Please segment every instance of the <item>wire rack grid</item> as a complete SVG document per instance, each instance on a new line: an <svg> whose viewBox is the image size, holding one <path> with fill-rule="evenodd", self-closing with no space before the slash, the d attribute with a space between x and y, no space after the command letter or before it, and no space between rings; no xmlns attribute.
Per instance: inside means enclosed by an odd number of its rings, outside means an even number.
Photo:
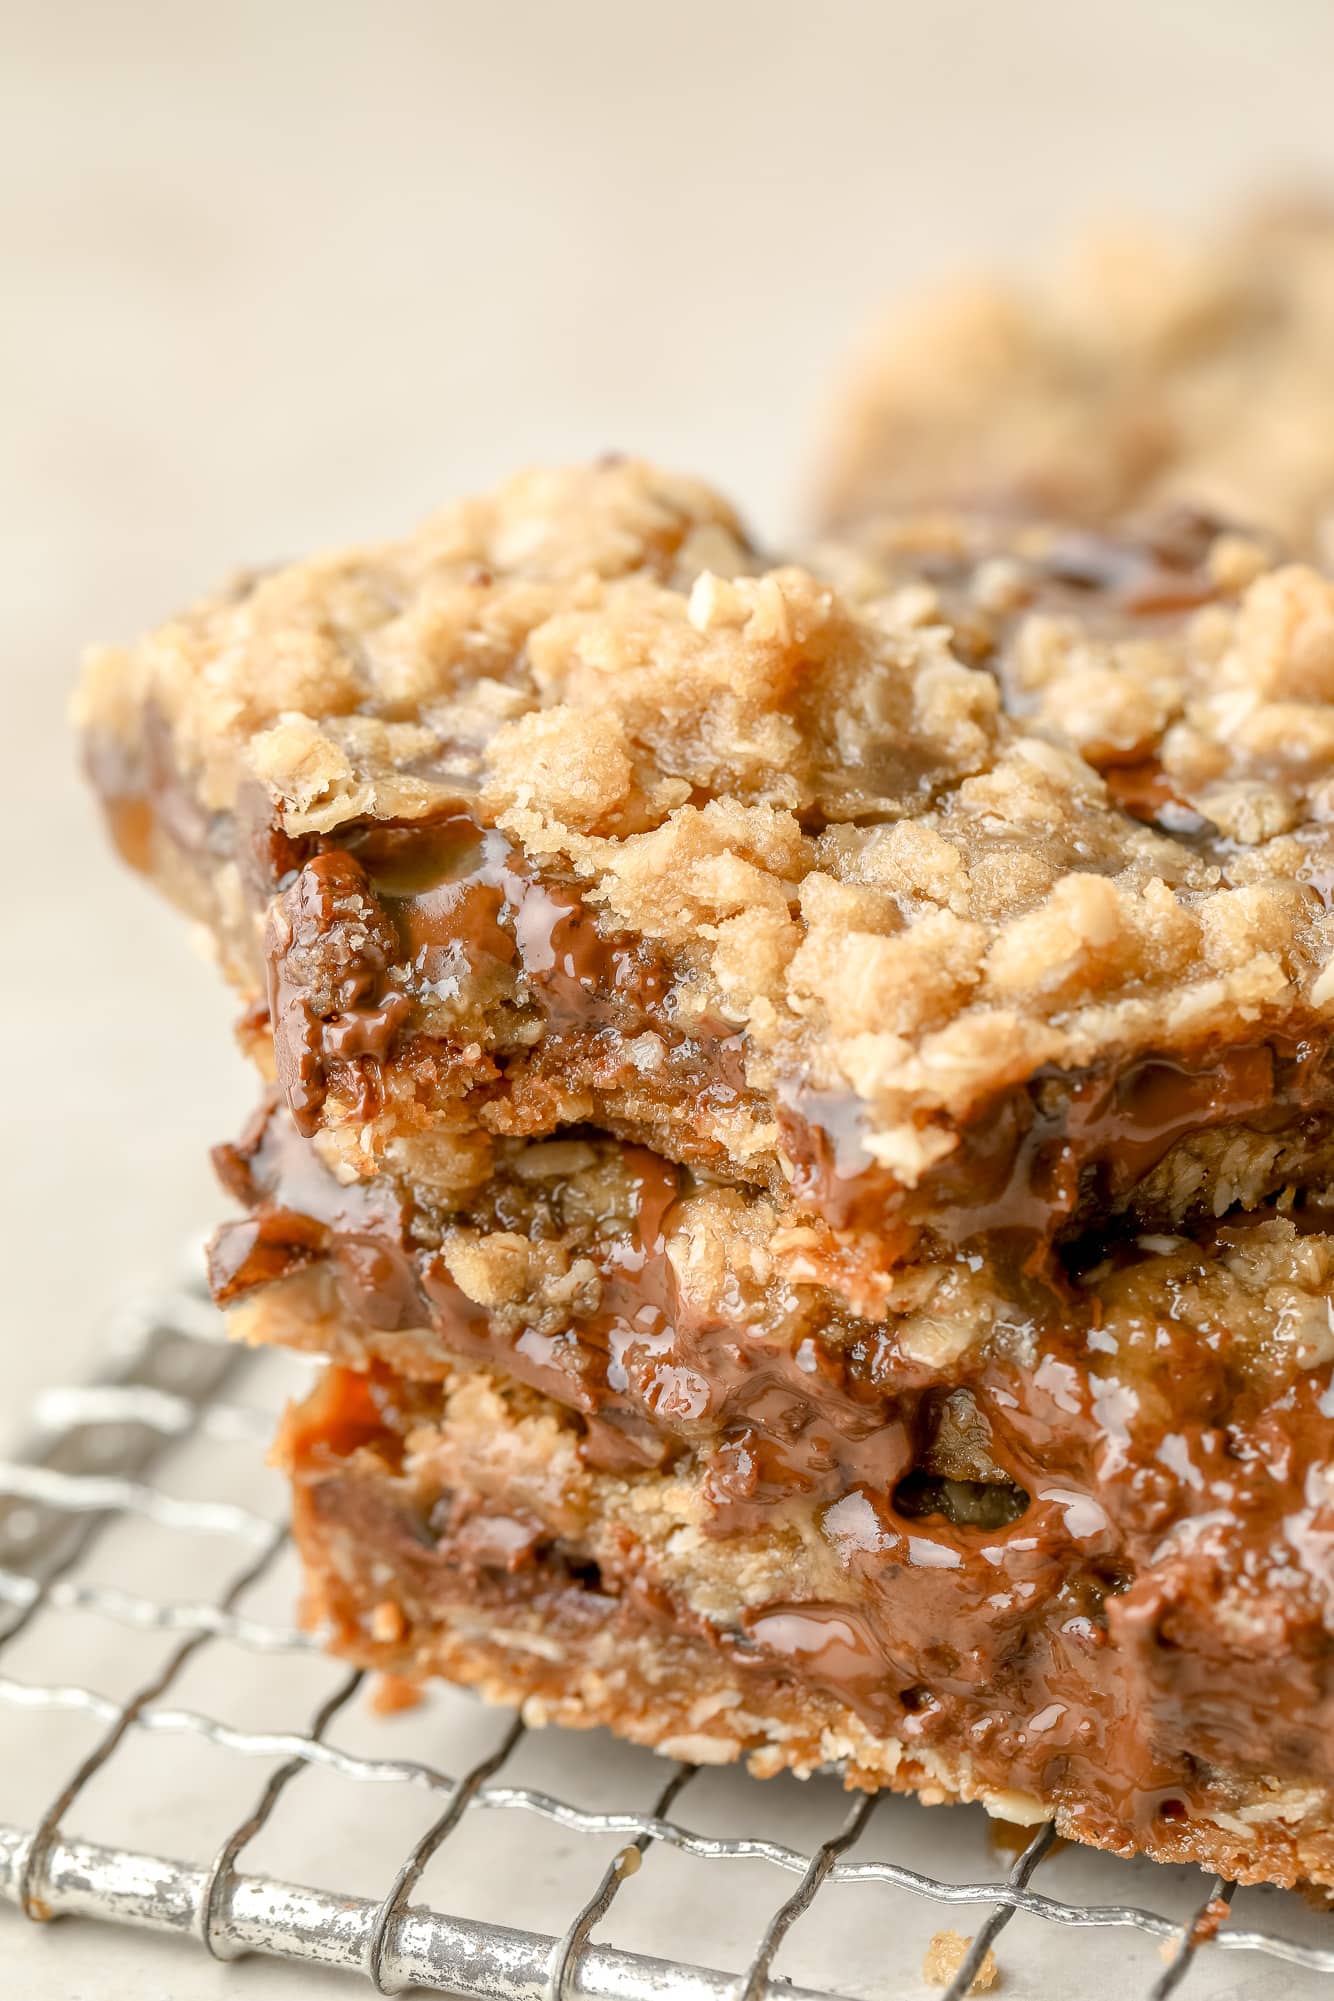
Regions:
<svg viewBox="0 0 1334 2001"><path fill-rule="evenodd" d="M1334 1919L1281 1894L1067 1849L1040 1827L1006 1867L975 1809L931 1812L905 1800L846 1796L833 1780L768 1782L661 1762L600 1737L552 1732L536 1780L522 1768L535 1733L453 1690L455 1768L387 1754L406 1732L416 1750L439 1742L430 1710L400 1720L371 1714L362 1677L326 1662L315 1638L284 1620L292 1589L281 1501L257 1507L264 1445L303 1364L230 1348L201 1289L191 1281L139 1306L112 1329L106 1375L41 1398L28 1447L0 1465L0 1713L23 1732L25 1759L43 1730L55 1777L24 1812L0 1799L0 1895L34 1920L78 1916L194 1937L216 1959L259 1953L358 1973L382 1994L414 1987L491 2001L828 2001L828 1997L963 1996L997 1958L1007 1995L1087 1995L1102 1971L1129 1995L1334 1996ZM193 1830L213 1807L241 1800L225 1832L194 1861L172 1859L143 1841L144 1804L172 1792L171 1781L122 1775L136 1748L153 1741L208 1754L208 1772L177 1783ZM323 1677L295 1725L233 1715L239 1695L270 1698L281 1661ZM924 1987L922 1943L939 1928L951 1932L944 1989ZM394 1822L373 1841L367 1798L412 1798L411 1832ZM209 1657L226 1656L215 1705L183 1701ZM548 1923L516 1923L524 1886L544 1880ZM106 1657L116 1693L86 1678L108 1635L120 1636ZM355 1855L373 1874L360 1895L339 1871ZM639 1937L628 1945L607 1934L635 1908ZM292 1810L319 1781L325 1787L305 1822ZM536 1830L548 1837L546 1862L527 1859ZM468 1913L470 1878L491 1893ZM106 1823L107 1838L88 1838L86 1818ZM164 1591L178 1576L209 1590ZM359 1715L363 1749L345 1733Z"/></svg>

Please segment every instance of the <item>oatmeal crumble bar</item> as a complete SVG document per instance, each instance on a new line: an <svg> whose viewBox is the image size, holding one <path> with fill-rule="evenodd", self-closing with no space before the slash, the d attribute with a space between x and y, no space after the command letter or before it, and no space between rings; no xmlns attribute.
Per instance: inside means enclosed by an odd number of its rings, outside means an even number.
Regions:
<svg viewBox="0 0 1334 2001"><path fill-rule="evenodd" d="M1177 1234L1119 1232L1072 1245L1039 1272L969 1254L897 1269L891 1286L869 1297L832 1232L782 1216L767 1193L718 1183L596 1133L504 1146L491 1180L462 1214L429 1214L389 1178L340 1185L276 1108L221 1163L251 1212L214 1241L212 1276L239 1338L312 1350L338 1365L283 1435L297 1494L297 1529L318 1607L352 1659L409 1676L442 1671L528 1705L533 1719L598 1722L696 1760L748 1756L759 1772L843 1760L855 1781L983 1800L1008 1818L1053 1815L1068 1835L1265 1878L1334 1881L1323 1718L1333 1603L1322 1553L1334 1370L1334 1215L1318 1202L1230 1217Z"/></svg>
<svg viewBox="0 0 1334 2001"><path fill-rule="evenodd" d="M415 1173L486 1178L495 1140L592 1123L672 1158L797 1199L828 1223L860 1232L869 1261L893 1261L925 1233L947 1243L1001 1228L1047 1239L1110 1207L1169 1222L1214 1203L1212 1156L1241 1162L1238 1191L1254 1201L1322 1168L1331 1135L1334 924L1321 891L1330 838L1300 786L1280 834L1263 813L1226 833L1142 824L1084 758L1002 713L995 676L964 661L948 627L901 614L892 597L840 592L813 569L762 566L724 503L699 487L620 462L566 474L529 475L440 517L406 542L289 567L206 603L132 649L93 657L80 704L88 755L123 845L214 929L225 964L253 1004L248 1039L305 1132L327 1134L347 1174L371 1177L395 1154ZM1282 614L1266 627L1276 678L1302 676L1316 637ZM1288 591L1284 572L1264 572L1213 638L1245 649L1260 597Z"/></svg>
<svg viewBox="0 0 1334 2001"><path fill-rule="evenodd" d="M317 1352L329 1367L281 1435L314 1613L350 1657L413 1679L438 1671L549 1720L603 1724L683 1759L747 1758L757 1773L841 1763L855 1785L892 1785L1249 1879L1334 1883L1328 1464L1334 1452L1334 1068L1333 595L1317 568L1196 516L1064 525L1033 515L883 516L803 563L772 563L709 489L629 461L518 478L394 543L252 576L130 648L92 657L78 706L87 759L121 850L202 923L243 1002L242 1038L266 1081L260 1114L216 1162L242 1212L212 1242L211 1280L239 1338Z"/></svg>
<svg viewBox="0 0 1334 2001"><path fill-rule="evenodd" d="M843 531L875 515L942 510L1100 526L1141 511L1181 506L1279 537L1298 554L1334 554L1334 206L1309 202L1271 208L1203 241L1176 241L1148 231L1108 233L1085 244L1066 268L1027 288L1010 279L964 284L897 314L867 348L836 409L823 498L824 520Z"/></svg>
<svg viewBox="0 0 1334 2001"><path fill-rule="evenodd" d="M877 1372L855 1340L803 1336L819 1359L782 1373L783 1330L756 1329L740 1375L725 1331L710 1336L713 1371L682 1391L700 1351L688 1338L638 1336L657 1376L656 1453L605 1461L575 1397L538 1392L488 1363L445 1365L416 1380L383 1367L333 1370L286 1425L279 1452L296 1482L296 1528L318 1607L352 1660L412 1676L441 1671L523 1704L534 1720L599 1723L697 1762L746 1757L759 1773L843 1761L851 1781L981 1800L1006 1819L1055 1818L1063 1833L1107 1847L1205 1863L1242 1879L1334 1881L1325 1670L1333 1605L1324 1558L1334 1247L1314 1217L1217 1225L1198 1239L1133 1243L1072 1280L1066 1319L997 1328L933 1381L894 1349ZM309 1272L257 1294L251 1337L283 1341L302 1316ZM837 1448L853 1395L875 1422L856 1457Z"/></svg>

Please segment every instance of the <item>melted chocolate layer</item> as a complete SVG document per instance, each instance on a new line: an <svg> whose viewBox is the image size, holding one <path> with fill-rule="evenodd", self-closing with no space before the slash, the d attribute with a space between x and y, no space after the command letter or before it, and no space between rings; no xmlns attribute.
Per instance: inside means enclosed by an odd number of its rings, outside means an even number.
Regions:
<svg viewBox="0 0 1334 2001"><path fill-rule="evenodd" d="M577 1424L586 1463L630 1475L674 1462L699 1486L706 1534L719 1545L793 1534L822 1550L837 1595L751 1607L719 1644L833 1690L876 1730L908 1728L926 1746L965 1731L1000 1782L1094 1798L1127 1825L1151 1820L1163 1799L1196 1800L1196 1765L1334 1777L1334 1574L1325 1549L1334 1515L1322 1483L1334 1436L1329 1365L1251 1367L1193 1292L1201 1266L1129 1244L1114 1265L1123 1291L1107 1309L1095 1281L1016 1275L1007 1331L967 1346L945 1377L904 1355L892 1326L837 1313L796 1343L748 1318L743 1302L702 1312L681 1289L667 1247L679 1172L647 1153L632 1156L633 1214L581 1248L601 1280L593 1303L553 1333L469 1300L382 1185L342 1189L280 1115L225 1162L257 1208L215 1246L215 1283L224 1299L274 1276L273 1244L290 1243L293 1275L317 1263L342 1328L367 1363L390 1354L398 1374L382 1386L391 1430L406 1410L427 1423L451 1358L483 1363L547 1396ZM1231 1249L1224 1224L1214 1253Z"/></svg>
<svg viewBox="0 0 1334 2001"><path fill-rule="evenodd" d="M907 1201L891 1177L877 1169L865 1141L865 1112L852 1100L798 1092L784 1125L785 1143L796 1165L795 1192L834 1227L872 1230L896 1206L915 1216L937 1242L958 1246L973 1240L1011 1235L1033 1251L1071 1234L1086 1219L1138 1213L1136 1199L1147 1179L1180 1144L1227 1126L1316 1146L1334 1108L1334 1048L1325 1030L1305 1037L1277 1034L1186 1052L1148 1053L1115 1070L1045 1071L995 1098L986 1115L963 1129L958 1147Z"/></svg>
<svg viewBox="0 0 1334 2001"><path fill-rule="evenodd" d="M1091 1560L1059 1576L1049 1510L1064 1511L1067 1533L1090 1553L1118 1540L1111 1518L1125 1497L1113 1489L1108 1514L1072 1486L1048 1480L1046 1524L923 1537L913 1548L863 1489L839 1509L838 1568L825 1595L747 1604L739 1583L736 1616L703 1615L658 1581L632 1508L613 1523L554 1501L551 1519L468 1495L469 1463L451 1446L448 1505L442 1514L421 1457L431 1398L393 1379L333 1373L298 1418L289 1445L300 1492L319 1529L300 1538L313 1566L338 1568L360 1614L344 1612L343 1647L363 1659L367 1603L390 1598L402 1615L398 1668L430 1665L438 1620L457 1603L464 1562L463 1603L494 1614L569 1584L597 1549L594 1590L604 1622L647 1617L714 1650L762 1709L779 1694L799 1706L803 1689L846 1706L874 1734L1062 1811L1067 1831L1128 1849L1170 1841L1172 1828L1230 1812L1247 1796L1278 1800L1286 1783L1306 1797L1334 1783L1328 1558L1315 1552L1330 1528L1312 1444L1327 1445L1328 1421L1316 1419L1327 1386L1309 1383L1292 1398L1284 1475L1272 1458L1246 1469L1242 1452L1224 1476L1219 1451L1199 1438L1184 1443L1183 1456L1212 1487L1210 1503L1168 1525L1134 1577ZM492 1515L494 1530L461 1544L450 1526L459 1507ZM417 1469L411 1482L400 1475L402 1435L416 1431ZM714 1571L709 1602L722 1603Z"/></svg>
<svg viewBox="0 0 1334 2001"><path fill-rule="evenodd" d="M447 1123L481 1124L495 1132L542 1133L592 1112L618 1108L629 1138L677 1133L681 1157L724 1165L726 1157L711 1128L717 1113L745 1108L756 1121L766 1115L763 1101L745 1085L739 1036L723 1022L682 1019L669 971L643 939L603 929L573 881L536 873L499 831L484 828L463 808L423 826L376 825L346 830L344 844L314 855L285 884L270 910L266 937L271 1023L280 1080L302 1131L314 1132L327 1101L339 1119L373 1117L384 1101L386 1072L392 1065L404 1096L437 1105ZM475 1040L478 1006L486 1008L486 1046Z"/></svg>
<svg viewBox="0 0 1334 2001"><path fill-rule="evenodd" d="M280 1077L302 1129L313 1131L319 1106L330 1093L358 1120L375 1112L383 1066L394 1063L418 1100L452 1074L474 1114L496 1131L535 1134L584 1117L683 1160L738 1174L712 1134L720 1111L764 1123L768 1105L745 1081L743 1039L723 1023L682 1020L669 973L643 940L603 932L572 880L537 878L503 838L461 812L425 828L373 828L308 862L280 898L269 927L271 1014ZM1174 1149L1220 1127L1291 1136L1304 1155L1320 1146L1334 1111L1334 1051L1323 1023L1307 1034L1250 1032L1234 1042L1156 1052L1078 1072L1048 1069L994 1097L962 1126L957 1147L912 1191L877 1165L867 1144L869 1112L853 1095L780 1088L780 1128L800 1199L834 1227L861 1232L872 1262L899 1254L922 1232L945 1246L1014 1231L1038 1248L1093 1216L1135 1207L1137 1192ZM493 993L490 1048L460 1067L447 1014L465 981ZM747 1172L782 1189L777 1157L760 1149ZM649 1077L638 1066L645 1036L656 1054Z"/></svg>
<svg viewBox="0 0 1334 2001"><path fill-rule="evenodd" d="M868 1109L850 1093L814 1091L796 1079L777 1086L777 1105L747 1080L745 1038L728 1023L685 1013L669 967L645 939L607 929L574 877L536 868L463 802L426 824L353 823L329 837L286 837L257 787L231 819L204 816L170 767L164 731L150 720L140 769L107 744L88 753L124 851L222 928L229 959L244 967L254 955L252 932L213 904L212 873L223 859L235 860L255 918L264 920L270 1030L279 1078L301 1129L427 1109L437 1128L535 1136L587 1121L679 1161L786 1195L790 1163L800 1198L830 1224L860 1233L869 1267L894 1262L920 1237L946 1247L1011 1231L1027 1236L1030 1253L1111 1210L1175 1224L1161 1187L1144 1183L1175 1150L1222 1128L1290 1140L1269 1189L1334 1171L1334 1056L1327 1022L1249 1029L1232 1042L1162 1050L1082 1072L1048 1070L978 1106L959 1129L957 1146L911 1191L876 1164L867 1146ZM1124 550L1076 539L1053 550L1050 589L1120 593L1148 617L1160 576L1191 580L1199 536L1188 525L1181 533ZM1128 811L1166 825L1183 812L1150 766L1109 774ZM782 1153L767 1143L776 1108Z"/></svg>

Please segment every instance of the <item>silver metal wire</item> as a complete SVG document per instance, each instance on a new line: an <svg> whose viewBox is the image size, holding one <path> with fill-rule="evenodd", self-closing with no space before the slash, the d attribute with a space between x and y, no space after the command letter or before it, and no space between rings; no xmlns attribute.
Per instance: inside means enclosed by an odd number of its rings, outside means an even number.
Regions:
<svg viewBox="0 0 1334 2001"><path fill-rule="evenodd" d="M423 1761L357 1754L328 1739L362 1682L354 1672L318 1701L303 1729L252 1728L171 1700L173 1687L210 1647L229 1646L259 1661L310 1658L318 1642L293 1625L269 1621L242 1607L285 1549L284 1525L235 1500L171 1492L152 1478L163 1451L220 1450L258 1462L275 1413L230 1396L255 1362L222 1342L217 1320L198 1289L186 1286L147 1303L118 1323L115 1364L101 1382L46 1393L24 1450L0 1464L0 1710L83 1719L94 1741L31 1825L0 1823L0 1895L36 1919L74 1915L195 1937L217 1959L258 1952L352 1971L384 1995L411 1985L488 2001L757 2001L780 1992L794 2001L831 2001L848 1975L831 1962L819 1988L794 1987L775 1972L792 1932L833 1885L855 1885L948 1910L975 1909L979 1919L944 1999L959 2001L1016 1915L1093 1939L1127 1933L1147 1941L1134 1977L1117 1961L1120 1991L1152 1998L1182 1993L1202 1960L1243 1954L1293 1970L1273 1992L1334 1995L1334 1946L1231 1921L1231 1886L1214 1880L1184 1923L1136 1902L1080 1903L1033 1886L1060 1845L1041 1827L1004 1877L953 1882L896 1859L856 1857L869 1826L887 1826L874 1798L857 1798L836 1833L809 1852L773 1837L707 1835L677 1816L696 1769L675 1767L648 1811L599 1811L504 1777L526 1737L519 1721L454 1775ZM128 1743L159 1734L207 1745L230 1760L272 1765L254 1802L203 1866L72 1836L68 1821L95 1780L115 1771ZM240 1869L243 1853L274 1820L280 1800L314 1771L349 1785L417 1789L439 1803L379 1897L350 1896ZM712 1864L754 1864L799 1880L789 1896L776 1895L748 1965L731 1971L622 1949L596 1938L654 1847ZM570 1850L570 1921L559 1934L520 1930L413 1902L428 1867L447 1842L459 1847L479 1813L523 1816L556 1830ZM49 1614L71 1615L175 1643L143 1683L119 1700L72 1673L45 1680L10 1671L6 1655ZM217 1596L157 1597L74 1574L102 1534L129 1521L236 1553ZM896 1955L897 1931L872 1901L864 1923L885 1925L877 1991L889 2000L919 1989L919 1967ZM576 1857L589 1837L620 1843L589 1894L582 1893ZM755 1789L755 1814L772 1826L771 1792ZM1003 1946L1022 1965L1017 1932ZM1106 1882L1127 1867L1106 1860ZM359 1808L349 1799L349 1839Z"/></svg>
<svg viewBox="0 0 1334 2001"><path fill-rule="evenodd" d="M850 1849L861 1836L877 1803L875 1796L865 1796L852 1807L841 1829L817 1849L810 1859L798 1888L773 1914L739 1989L739 2001L759 2001L768 1991L771 1969L783 1942L795 1923L810 1909L821 1887L833 1870L838 1856Z"/></svg>
<svg viewBox="0 0 1334 2001"><path fill-rule="evenodd" d="M294 1754L271 1775L253 1812L227 1835L214 1857L199 1897L198 1933L203 1946L216 1959L236 1957L236 1946L222 1925L219 1916L223 1900L233 1884L237 1857L269 1821L283 1793L303 1769L304 1759ZM327 1729L355 1694L363 1678L360 1671L352 1671L321 1706L312 1721L309 1740L312 1747L320 1744Z"/></svg>
<svg viewBox="0 0 1334 2001"><path fill-rule="evenodd" d="M595 1927L604 1920L618 1891L630 1876L638 1871L640 1862L653 1837L646 1832L642 1832L613 1858L594 1894L576 1914L554 1952L547 1983L547 2001L566 2001L572 1990L574 1971ZM664 1816L694 1774L695 1768L681 1764L668 1781L655 1804L655 1819Z"/></svg>
<svg viewBox="0 0 1334 2001"><path fill-rule="evenodd" d="M444 1809L403 1861L374 1921L366 1952L366 1972L374 1987L384 1995L397 1991L398 1983L391 1976L389 1964L390 1942L395 1928L401 1920L410 1897L425 1868L461 1820L486 1780L511 1756L525 1727L517 1717L497 1750L480 1760L452 1786Z"/></svg>
<svg viewBox="0 0 1334 2001"><path fill-rule="evenodd" d="M1182 1927L1172 1953L1152 1990L1150 2001L1167 2001L1167 1997L1177 1992L1190 1972L1199 1941L1199 1926L1215 1907L1230 1905L1234 1887L1215 1876L1196 1910Z"/></svg>

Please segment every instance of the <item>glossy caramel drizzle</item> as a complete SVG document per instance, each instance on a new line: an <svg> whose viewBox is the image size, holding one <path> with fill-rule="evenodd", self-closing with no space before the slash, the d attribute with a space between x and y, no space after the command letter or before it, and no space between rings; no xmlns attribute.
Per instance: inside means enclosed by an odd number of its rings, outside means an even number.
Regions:
<svg viewBox="0 0 1334 2001"><path fill-rule="evenodd" d="M1329 1367L1248 1391L1212 1337L1167 1317L1160 1325L1172 1390L1151 1401L1105 1357L1095 1294L1033 1284L1023 1339L983 1342L961 1358L946 1385L899 1353L890 1327L852 1321L796 1346L741 1318L701 1317L681 1296L665 1250L679 1174L650 1154L634 1155L635 1218L593 1250L603 1282L597 1311L553 1336L506 1329L458 1290L438 1253L413 1246L411 1217L385 1212L383 1189L322 1188L315 1157L279 1114L227 1161L257 1207L215 1245L215 1280L222 1298L271 1279L274 1238L294 1242L293 1270L313 1256L333 1275L351 1326L430 1330L446 1354L486 1362L577 1414L589 1463L629 1475L680 1459L695 1466L715 1539L816 1538L830 1575L825 1597L755 1606L718 1638L741 1667L782 1670L835 1691L873 1728L944 1745L966 1729L1003 1783L1092 1794L1121 1816L1152 1818L1162 1801L1200 1797L1190 1760L1208 1752L1222 1765L1334 1773L1330 1632L1334 1631L1333 1509L1317 1477L1330 1454ZM1001 1506L950 1508L944 1497L972 1453L976 1487L994 1480ZM431 1386L392 1378L389 1397L430 1408ZM941 1395L965 1395L964 1430L942 1431ZM1245 1617L1218 1609L1227 1588L1244 1591Z"/></svg>

